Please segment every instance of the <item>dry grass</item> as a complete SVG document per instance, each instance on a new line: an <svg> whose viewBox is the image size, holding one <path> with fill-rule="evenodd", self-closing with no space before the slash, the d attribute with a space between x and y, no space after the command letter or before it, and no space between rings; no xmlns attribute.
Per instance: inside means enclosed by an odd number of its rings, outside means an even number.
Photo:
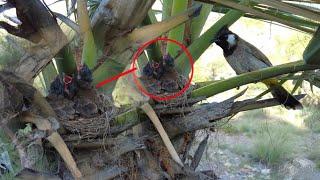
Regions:
<svg viewBox="0 0 320 180"><path fill-rule="evenodd" d="M303 112L304 118L304 122L307 127L315 133L320 133L320 115L319 108L315 107L307 107L309 108L305 108L305 110Z"/></svg>
<svg viewBox="0 0 320 180"><path fill-rule="evenodd" d="M290 136L290 133L288 129L284 129L281 127L270 127L266 126L265 130L261 132L258 133L254 140L254 144L252 149L251 150L252 157L256 160L264 163L268 165L274 166L278 165L292 157L294 146L292 142L293 141Z"/></svg>
<svg viewBox="0 0 320 180"><path fill-rule="evenodd" d="M238 144L232 148L233 151L238 154L248 154L254 161L258 161L266 164L270 166L276 166L280 165L287 160L293 157L293 153L299 151L298 145L304 135L306 131L298 128L282 120L275 119L267 114L265 110L255 110L244 113L234 121L223 127L223 131L229 134L235 135L236 134L243 134L247 136L253 143L251 147L247 146L249 145Z"/></svg>

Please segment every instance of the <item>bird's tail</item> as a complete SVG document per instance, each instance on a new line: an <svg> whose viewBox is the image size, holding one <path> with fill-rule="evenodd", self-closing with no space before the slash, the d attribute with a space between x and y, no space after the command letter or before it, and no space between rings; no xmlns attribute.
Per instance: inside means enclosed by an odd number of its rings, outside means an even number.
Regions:
<svg viewBox="0 0 320 180"><path fill-rule="evenodd" d="M277 80L273 79L264 81L264 82L270 89L271 87L271 93L279 102L280 103L284 105L286 109L292 109L296 110L301 109L303 108L302 104L293 96L283 87L279 84Z"/></svg>

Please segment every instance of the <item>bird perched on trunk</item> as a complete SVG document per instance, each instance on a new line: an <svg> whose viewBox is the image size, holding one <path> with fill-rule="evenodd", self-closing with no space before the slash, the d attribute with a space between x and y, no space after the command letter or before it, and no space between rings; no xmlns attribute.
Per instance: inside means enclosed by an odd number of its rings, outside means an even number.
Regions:
<svg viewBox="0 0 320 180"><path fill-rule="evenodd" d="M236 73L236 74L240 74L257 70L273 66L266 56L258 49L254 46L248 42L242 39L236 34L232 32L225 26L218 33L215 39L211 40L223 49L224 55L227 61ZM273 78L261 81L268 86L271 90L272 95L282 104L288 109L302 109L302 104L285 89L280 85L277 79Z"/></svg>

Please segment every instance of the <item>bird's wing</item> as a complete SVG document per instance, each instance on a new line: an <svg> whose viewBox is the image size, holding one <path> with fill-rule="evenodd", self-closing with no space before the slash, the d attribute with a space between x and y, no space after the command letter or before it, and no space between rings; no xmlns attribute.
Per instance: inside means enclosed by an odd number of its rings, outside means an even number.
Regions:
<svg viewBox="0 0 320 180"><path fill-rule="evenodd" d="M261 51L251 44L245 41L244 41L246 49L245 47L245 51L250 54L264 63L268 66L272 66L272 64L269 60Z"/></svg>

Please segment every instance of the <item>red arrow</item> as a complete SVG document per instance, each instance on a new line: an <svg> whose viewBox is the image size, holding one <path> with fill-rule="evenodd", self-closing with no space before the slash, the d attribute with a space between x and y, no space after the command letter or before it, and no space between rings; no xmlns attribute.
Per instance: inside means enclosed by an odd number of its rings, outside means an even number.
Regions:
<svg viewBox="0 0 320 180"><path fill-rule="evenodd" d="M135 71L136 69L137 71L137 68L133 68L133 69L128 70L121 73L117 75L107 79L101 82L96 85L96 88L99 88L105 85L106 84L116 80L123 76L127 75Z"/></svg>

